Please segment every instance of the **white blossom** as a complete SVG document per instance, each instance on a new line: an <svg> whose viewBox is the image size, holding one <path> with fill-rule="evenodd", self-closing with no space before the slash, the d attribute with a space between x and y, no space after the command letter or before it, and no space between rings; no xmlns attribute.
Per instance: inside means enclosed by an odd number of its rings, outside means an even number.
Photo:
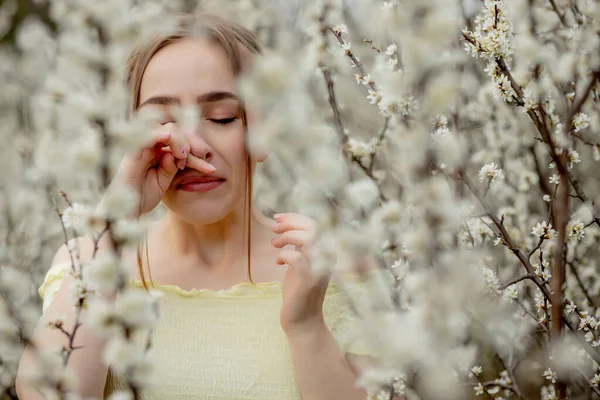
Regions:
<svg viewBox="0 0 600 400"><path fill-rule="evenodd" d="M506 2L501 0L486 0L484 3L484 11L475 18L475 27L474 31L464 31L471 39L475 44L465 39L465 50L474 57L483 57L488 59L505 58L509 58L513 52L511 43L512 25L507 17Z"/></svg>
<svg viewBox="0 0 600 400"><path fill-rule="evenodd" d="M499 285L499 280L495 272L491 269L487 267L484 267L482 273L483 271L483 276L486 284L488 288L492 293L496 293L498 289Z"/></svg>
<svg viewBox="0 0 600 400"><path fill-rule="evenodd" d="M116 336L107 343L104 354L104 362L112 368L116 373L125 374L129 368L136 364L144 358L144 351L137 345L118 336Z"/></svg>
<svg viewBox="0 0 600 400"><path fill-rule="evenodd" d="M503 296L508 299L516 300L518 297L518 291L516 287L516 285L512 284L514 285L511 285L504 290Z"/></svg>
<svg viewBox="0 0 600 400"><path fill-rule="evenodd" d="M542 376L544 376L548 381L549 379L552 383L556 383L556 379L557 379L555 371L554 373L551 368L548 368L547 370L543 372Z"/></svg>
<svg viewBox="0 0 600 400"><path fill-rule="evenodd" d="M569 149L568 157L569 161L568 165L569 169L572 169L574 164L582 162L579 154L576 150L572 149Z"/></svg>
<svg viewBox="0 0 600 400"><path fill-rule="evenodd" d="M570 243L577 241L581 241L585 236L585 231L583 222L577 219L569 221L566 230L567 238L567 242Z"/></svg>
<svg viewBox="0 0 600 400"><path fill-rule="evenodd" d="M341 46L342 52L340 53L344 56L346 56L350 54L351 52L351 43L349 42L344 42Z"/></svg>
<svg viewBox="0 0 600 400"><path fill-rule="evenodd" d="M103 337L110 337L115 335L120 332L121 328L115 314L114 307L111 303L99 298L95 298L90 302L89 307L85 316L85 323L97 334Z"/></svg>
<svg viewBox="0 0 600 400"><path fill-rule="evenodd" d="M84 266L83 277L88 286L96 288L102 291L106 291L110 293L116 291L118 287L122 286L124 281L127 279L127 267L118 259L114 255L106 253L101 253Z"/></svg>
<svg viewBox="0 0 600 400"><path fill-rule="evenodd" d="M552 228L552 224L548 224L546 221L542 221L542 222L535 225L532 229L531 234L538 237L542 237L546 239L552 239L556 236L557 232Z"/></svg>
<svg viewBox="0 0 600 400"><path fill-rule="evenodd" d="M134 398L131 392L129 391L115 391L106 399L109 400L133 400Z"/></svg>
<svg viewBox="0 0 600 400"><path fill-rule="evenodd" d="M484 165L479 172L479 179L482 183L485 180L489 180L490 184L499 182L505 179L504 172L494 163L490 163Z"/></svg>
<svg viewBox="0 0 600 400"><path fill-rule="evenodd" d="M368 91L369 95L367 97L371 104L376 104L380 101L381 97L381 95L376 91L369 89Z"/></svg>
<svg viewBox="0 0 600 400"><path fill-rule="evenodd" d="M128 290L117 297L115 304L115 315L125 326L136 329L143 328L149 328L155 323L158 318L158 311L157 306L153 298L146 292L142 290Z"/></svg>
<svg viewBox="0 0 600 400"><path fill-rule="evenodd" d="M596 145L592 147L592 153L594 161L600 161L600 145Z"/></svg>
<svg viewBox="0 0 600 400"><path fill-rule="evenodd" d="M480 396L478 395L483 395L485 393L483 385L482 385L480 381L474 388L475 392L475 395Z"/></svg>
<svg viewBox="0 0 600 400"><path fill-rule="evenodd" d="M574 131L578 132L588 127L591 120L591 118L586 114L582 112L578 112L573 118L573 122L572 120Z"/></svg>
<svg viewBox="0 0 600 400"><path fill-rule="evenodd" d="M555 390L554 385L549 385L547 386L542 386L541 391L541 399L544 400L555 400L558 398Z"/></svg>
<svg viewBox="0 0 600 400"><path fill-rule="evenodd" d="M335 33L338 34L348 34L349 32L347 26L344 24L338 24L340 25L336 25L332 28Z"/></svg>
<svg viewBox="0 0 600 400"><path fill-rule="evenodd" d="M483 368L481 366L477 365L470 369L470 372L469 377L477 377L483 372Z"/></svg>
<svg viewBox="0 0 600 400"><path fill-rule="evenodd" d="M72 206L66 209L62 213L62 220L66 228L74 228L80 235L99 230L101 220L93 208L79 203L72 203Z"/></svg>

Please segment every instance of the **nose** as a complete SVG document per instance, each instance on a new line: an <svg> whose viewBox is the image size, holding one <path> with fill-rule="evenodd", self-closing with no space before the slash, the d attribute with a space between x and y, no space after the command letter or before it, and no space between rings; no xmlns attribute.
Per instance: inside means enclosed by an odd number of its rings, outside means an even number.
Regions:
<svg viewBox="0 0 600 400"><path fill-rule="evenodd" d="M214 152L211 146L205 139L202 134L201 122L195 132L186 133L190 144L190 152L197 157L204 159L206 161L210 162L214 154Z"/></svg>

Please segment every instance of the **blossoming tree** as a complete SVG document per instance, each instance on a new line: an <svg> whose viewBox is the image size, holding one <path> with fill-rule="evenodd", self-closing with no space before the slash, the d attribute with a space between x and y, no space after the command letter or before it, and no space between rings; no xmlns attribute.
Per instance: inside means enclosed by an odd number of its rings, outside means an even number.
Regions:
<svg viewBox="0 0 600 400"><path fill-rule="evenodd" d="M596 277L600 255L599 163L600 155L600 2L593 0L346 0L292 1L202 1L202 7L237 20L255 31L267 49L240 83L245 100L261 113L260 123L249 133L251 145L269 150L269 159L257 173L256 200L264 210L294 210L317 219L320 230L313 263L315 273L361 269L367 261L379 267L361 297L348 296L357 321L353 334L368 346L373 362L358 379L374 399L461 399L476 395L492 399L547 399L588 398L600 395L600 333L599 329L600 285ZM128 99L123 75L125 58L138 39L150 36L157 25L166 30L165 14L198 6L191 1L55 0L47 4L52 28L35 18L26 18L17 28L11 25L18 8L13 0L0 3L0 33L15 32L15 40L0 49L2 164L0 275L0 390L15 399L13 387L18 360L41 313L34 293L60 241L68 242L76 284L71 296L76 311L89 306L89 317L68 328L59 315L47 322L68 336L70 345L59 351L37 351L38 368L28 378L50 398L68 398L73 384L68 365L78 327L87 323L110 340L104 360L129 377L129 389L113 398L137 398L151 380L152 362L128 340L136 330L150 330L157 317L152 299L129 288L119 255L123 248L137 244L146 222L125 219L136 198L127 190L110 190L109 181L121 155L144 139L151 114L126 118ZM109 237L115 252L81 263L76 236ZM100 289L120 293L117 302L101 301L93 294Z"/></svg>

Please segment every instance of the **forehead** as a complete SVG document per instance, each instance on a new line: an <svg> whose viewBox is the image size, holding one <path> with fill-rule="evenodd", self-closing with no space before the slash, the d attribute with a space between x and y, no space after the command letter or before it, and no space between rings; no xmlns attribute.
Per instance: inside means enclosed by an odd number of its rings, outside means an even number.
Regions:
<svg viewBox="0 0 600 400"><path fill-rule="evenodd" d="M165 46L154 55L148 64L143 75L140 90L139 105L152 96L164 96L177 97L183 102L189 101L204 93L226 91L236 93L235 77L232 69L230 60L224 50L217 44L207 39L197 38L193 39L183 39Z"/></svg>

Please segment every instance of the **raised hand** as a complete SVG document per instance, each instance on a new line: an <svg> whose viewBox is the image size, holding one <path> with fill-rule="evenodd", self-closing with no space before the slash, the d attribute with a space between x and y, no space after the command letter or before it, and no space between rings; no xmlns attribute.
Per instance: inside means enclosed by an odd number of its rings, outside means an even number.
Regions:
<svg viewBox="0 0 600 400"><path fill-rule="evenodd" d="M197 157L190 153L190 143L175 123L168 123L164 125L157 124L150 138L138 151L125 156L118 170L115 181L119 180L125 183L138 192L140 199L139 207L135 211L134 218L143 215L153 210L161 200L178 171L186 168L193 168L208 175L215 171L215 167L203 159Z"/></svg>
<svg viewBox="0 0 600 400"><path fill-rule="evenodd" d="M301 330L317 326L323 322L323 314L322 307L330 277L315 277L310 269L310 246L315 237L316 221L308 217L293 213L276 214L274 218L277 222L273 227L273 232L280 234L272 240L273 246L281 250L275 260L278 265L289 265L283 283L283 300L280 315L280 323L284 331ZM288 245L293 245L294 249L284 247Z"/></svg>

